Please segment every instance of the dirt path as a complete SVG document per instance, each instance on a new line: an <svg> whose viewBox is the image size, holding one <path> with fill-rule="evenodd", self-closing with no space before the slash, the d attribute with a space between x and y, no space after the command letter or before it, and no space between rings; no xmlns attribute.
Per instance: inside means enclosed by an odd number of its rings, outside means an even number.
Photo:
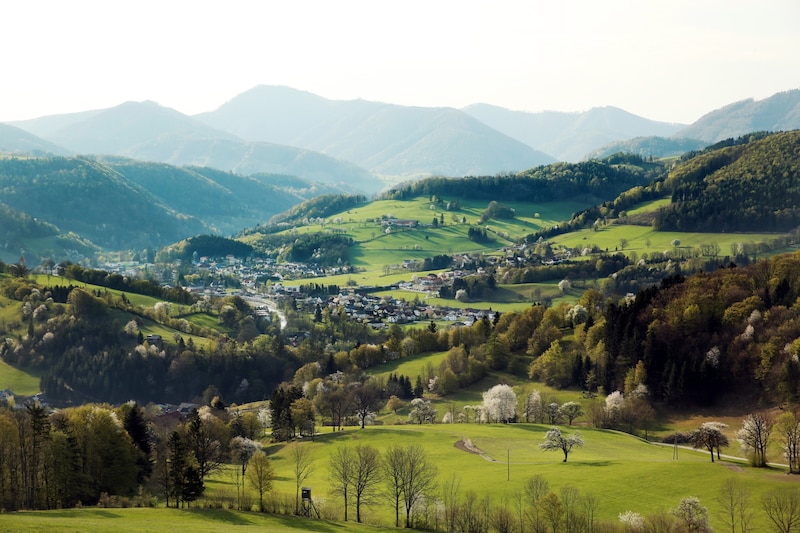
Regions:
<svg viewBox="0 0 800 533"><path fill-rule="evenodd" d="M454 447L465 452L473 454L478 455L487 461L492 462L496 462L496 460L492 458L473 444L469 438L457 441L454 445Z"/></svg>

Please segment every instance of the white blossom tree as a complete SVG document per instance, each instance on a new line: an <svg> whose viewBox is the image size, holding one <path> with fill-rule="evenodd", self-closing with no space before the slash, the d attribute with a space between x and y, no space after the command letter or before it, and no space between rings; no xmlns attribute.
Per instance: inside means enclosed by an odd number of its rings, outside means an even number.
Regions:
<svg viewBox="0 0 800 533"><path fill-rule="evenodd" d="M543 407L540 393L538 390L534 390L526 398L524 409L525 422L541 422L543 419Z"/></svg>
<svg viewBox="0 0 800 533"><path fill-rule="evenodd" d="M420 398L416 398L411 401L411 410L409 413L409 420L421 424L427 422L434 423L436 419L436 410L432 406L430 401Z"/></svg>
<svg viewBox="0 0 800 533"><path fill-rule="evenodd" d="M703 533L712 531L709 522L709 516L708 509L702 505L697 497L687 497L682 499L678 507L671 512L681 521L686 531Z"/></svg>
<svg viewBox="0 0 800 533"><path fill-rule="evenodd" d="M483 410L489 421L506 423L512 421L516 414L517 397L510 385L500 384L495 386L483 393Z"/></svg>
<svg viewBox="0 0 800 533"><path fill-rule="evenodd" d="M766 455L769 438L773 425L773 420L769 415L762 413L755 413L747 416L743 421L742 428L738 431L736 435L744 452L749 454L751 458L751 464L756 467L764 467L768 464Z"/></svg>
<svg viewBox="0 0 800 533"><path fill-rule="evenodd" d="M574 446L582 447L584 443L581 433L577 431L572 435L566 437L558 427L553 427L545 434L544 441L538 445L542 450L549 451L559 450L563 452L564 456L563 462L567 462L568 456Z"/></svg>

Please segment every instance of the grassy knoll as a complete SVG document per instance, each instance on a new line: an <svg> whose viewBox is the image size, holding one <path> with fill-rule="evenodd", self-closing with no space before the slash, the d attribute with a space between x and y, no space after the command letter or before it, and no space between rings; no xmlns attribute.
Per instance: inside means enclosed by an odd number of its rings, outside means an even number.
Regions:
<svg viewBox="0 0 800 533"><path fill-rule="evenodd" d="M731 255L731 245L742 243L756 243L765 241L775 238L775 234L750 233L746 234L726 233L699 233L667 232L655 231L651 226L640 226L613 224L596 231L585 229L551 238L551 243L572 248L579 247L591 247L595 245L604 250L614 251L621 248L622 239L628 240L624 252L628 254L635 252L641 257L642 253L659 253L676 250L672 243L676 239L680 241L677 251L684 250L689 250L702 244L718 243L720 247L720 256Z"/></svg>
<svg viewBox="0 0 800 533"><path fill-rule="evenodd" d="M19 395L30 396L37 394L40 390L40 380L38 376L19 369L15 368L0 360L0 389L8 389Z"/></svg>
<svg viewBox="0 0 800 533"><path fill-rule="evenodd" d="M221 533L231 531L268 531L277 533L310 531L324 533L347 532L351 531L367 533L382 530L374 527L325 521L302 519L295 517L212 509L183 509L145 508L111 509L88 508L65 510L9 513L3 514L0 523L0 532L61 532L92 531L97 532L112 531L122 533L128 532L173 533L179 529L196 533Z"/></svg>
<svg viewBox="0 0 800 533"><path fill-rule="evenodd" d="M726 479L733 477L742 481L753 490L754 502L769 488L785 485L787 479L777 470L754 469L743 463L727 461L712 464L706 453L680 449L677 460L673 459L673 449L644 442L634 437L611 431L582 428L585 446L574 450L566 464L560 452L545 452L537 448L548 428L542 425L526 424L504 425L435 425L375 426L363 430L348 428L342 432L321 434L310 446L313 450L315 469L306 483L318 496L327 497L330 485L328 477L328 459L333 448L343 445L368 444L382 450L393 444L421 444L438 468L440 483L452 475L460 479L462 492L473 490L479 495L490 494L494 504L513 501L516 495L523 493L523 484L533 475L542 474L556 491L567 485L578 486L582 494L594 493L600 501L598 517L615 521L619 513L631 509L644 514L675 507L683 496L697 496L711 511L713 525L720 527L715 498L719 488ZM280 492L294 495L294 481L288 451L283 448L273 454L278 479L275 488ZM383 504L368 513L370 521L388 525L391 521L390 510ZM485 453L485 457L463 451L455 446L462 439L468 439ZM766 526L763 517L757 514L755 527ZM326 505L338 505L334 499L328 498ZM574 428L565 428L571 434Z"/></svg>
<svg viewBox="0 0 800 533"><path fill-rule="evenodd" d="M381 378L387 378L390 373L408 376L412 379L412 384L417 375L426 375L425 369L429 364L435 369L437 369L446 356L447 352L429 352L406 357L375 366L367 370L367 374Z"/></svg>

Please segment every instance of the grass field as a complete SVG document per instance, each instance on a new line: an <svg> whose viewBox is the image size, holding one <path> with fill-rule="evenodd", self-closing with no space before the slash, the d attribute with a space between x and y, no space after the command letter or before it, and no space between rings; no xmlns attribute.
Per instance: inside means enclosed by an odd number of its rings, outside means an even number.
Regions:
<svg viewBox="0 0 800 533"><path fill-rule="evenodd" d="M26 396L31 396L37 394L40 390L40 380L38 376L13 367L0 360L0 389L8 389L19 395Z"/></svg>
<svg viewBox="0 0 800 533"><path fill-rule="evenodd" d="M572 452L567 463L562 462L563 456L560 452L544 452L537 447L549 427L530 424L500 425L478 425L474 424L440 425L374 426L364 430L349 428L342 432L320 434L314 443L303 444L312 448L315 468L306 483L316 495L328 499L325 505L336 505L329 497L328 458L335 446L368 444L382 451L393 444L422 444L438 470L440 483L453 474L461 481L462 494L471 490L480 495L490 494L493 503L513 502L516 495L522 493L525 481L536 474L542 474L555 492L567 485L578 487L582 494L595 494L600 502L598 517L614 521L620 512L631 510L644 514L676 507L682 497L695 496L711 511L713 525L720 527L716 497L723 482L732 477L740 480L753 490L753 502L765 491L793 481L774 469L753 469L746 464L734 461L711 463L707 454L688 450L680 450L676 461L672 448L647 443L631 436L610 431L582 428L585 446ZM276 491L294 494L294 480L286 448L273 453L277 475ZM391 524L391 513L383 506L369 510L367 515L371 523ZM467 453L454 445L466 438L484 452L485 456ZM764 518L757 514L757 530L766 526ZM573 428L565 428L566 433L572 433Z"/></svg>
<svg viewBox="0 0 800 533"><path fill-rule="evenodd" d="M195 533L225 533L231 531L267 531L276 533L317 532L323 533L370 532L380 531L384 529L350 523L346 524L326 521L303 519L295 517L212 509L187 509L141 508L115 509L87 508L52 511L6 513L0 517L0 532L65 532L174 533L178 531L191 531Z"/></svg>

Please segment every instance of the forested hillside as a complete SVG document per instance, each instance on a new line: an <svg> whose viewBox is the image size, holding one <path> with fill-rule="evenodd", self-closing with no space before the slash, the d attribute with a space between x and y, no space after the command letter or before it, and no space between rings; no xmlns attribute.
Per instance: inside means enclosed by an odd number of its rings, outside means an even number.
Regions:
<svg viewBox="0 0 800 533"><path fill-rule="evenodd" d="M27 157L0 157L0 192L4 237L0 244L4 257L16 260L24 249L33 257L72 258L72 250L84 255L98 246L109 250L154 248L201 233L232 234L244 228L264 223L271 217L308 198L342 190L335 187L308 181L294 176L262 174L245 176L206 167L178 167L160 163L150 163L120 157L106 156L97 158Z"/></svg>
<svg viewBox="0 0 800 533"><path fill-rule="evenodd" d="M700 149L706 146L706 142L692 139L680 138L650 137L635 137L635 138L612 142L595 149L585 155L583 159L603 159L619 152L636 154L644 158L664 158L680 156L687 152Z"/></svg>
<svg viewBox="0 0 800 533"><path fill-rule="evenodd" d="M441 195L458 198L497 200L502 199L513 199L521 201L551 201L578 198L601 200L613 198L628 189L648 184L664 171L660 165L647 165L638 157L636 164L617 164L607 161L592 161L573 164L561 163L537 167L514 175L479 177L467 177L457 180L442 178L432 178L396 187L384 196L388 198L404 199L418 196Z"/></svg>
<svg viewBox="0 0 800 533"><path fill-rule="evenodd" d="M672 191L672 205L661 210L656 217L656 227L661 230L726 232L769 231L779 232L788 231L800 225L800 130L772 135L744 144L739 144L704 153L681 164L672 171L665 184L665 188Z"/></svg>
<svg viewBox="0 0 800 533"><path fill-rule="evenodd" d="M202 232L208 228L198 219L182 216L168 208L161 200L108 167L91 160L79 158L31 158L21 159L0 159L0 199L13 208L39 220L46 221L56 226L63 232L73 232L91 240L98 245L114 249L142 248L176 240L184 236Z"/></svg>

